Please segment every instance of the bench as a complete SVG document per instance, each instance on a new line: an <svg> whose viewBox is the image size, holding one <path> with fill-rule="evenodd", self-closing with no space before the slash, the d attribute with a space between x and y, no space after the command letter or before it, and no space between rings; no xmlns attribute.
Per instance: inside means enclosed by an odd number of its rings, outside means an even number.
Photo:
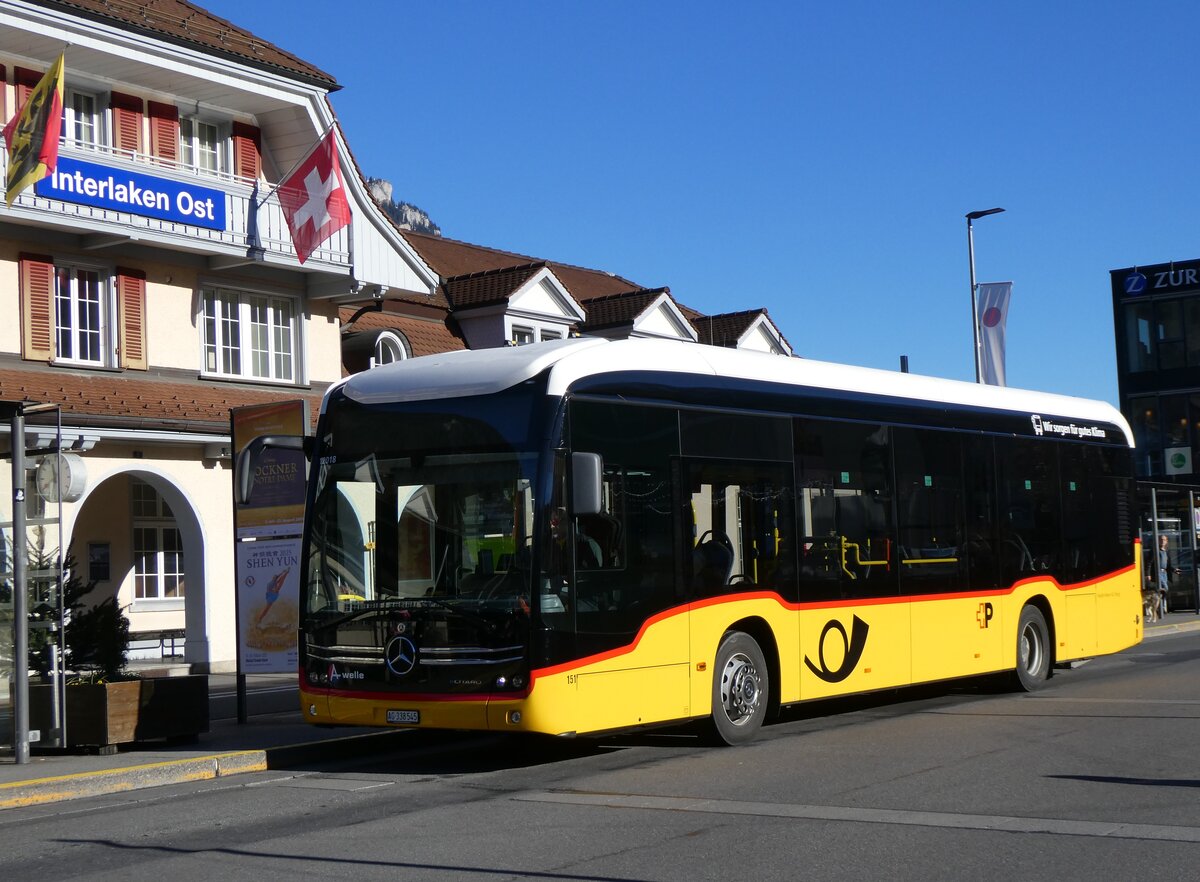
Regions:
<svg viewBox="0 0 1200 882"><path fill-rule="evenodd" d="M159 653L162 658L182 657L187 632L182 628L171 629L148 630L131 632L129 648L133 652L151 650L157 646Z"/></svg>

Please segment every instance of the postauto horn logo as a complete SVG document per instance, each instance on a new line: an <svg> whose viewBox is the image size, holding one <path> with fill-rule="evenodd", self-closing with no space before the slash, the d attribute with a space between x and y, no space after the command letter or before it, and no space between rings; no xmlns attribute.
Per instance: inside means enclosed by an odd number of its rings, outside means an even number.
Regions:
<svg viewBox="0 0 1200 882"><path fill-rule="evenodd" d="M818 646L818 655L819 667L806 655L804 659L806 665L812 673L824 681L832 683L840 682L848 678L862 657L870 626L855 614L852 622L850 636L840 621L834 619L827 622L822 631ZM840 635L844 651L841 664L836 670L830 670L825 658L826 642L832 630Z"/></svg>

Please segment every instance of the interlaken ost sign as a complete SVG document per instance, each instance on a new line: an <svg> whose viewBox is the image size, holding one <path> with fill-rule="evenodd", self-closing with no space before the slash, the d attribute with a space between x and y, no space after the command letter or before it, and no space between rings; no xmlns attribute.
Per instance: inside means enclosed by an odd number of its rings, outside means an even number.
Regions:
<svg viewBox="0 0 1200 882"><path fill-rule="evenodd" d="M226 193L217 189L60 156L55 171L35 184L35 193L42 197L136 214L142 216L217 230L226 230Z"/></svg>

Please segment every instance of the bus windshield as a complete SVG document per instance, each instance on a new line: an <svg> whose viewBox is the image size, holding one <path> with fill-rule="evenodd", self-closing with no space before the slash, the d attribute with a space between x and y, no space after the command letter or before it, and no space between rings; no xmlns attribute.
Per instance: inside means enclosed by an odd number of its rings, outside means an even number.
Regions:
<svg viewBox="0 0 1200 882"><path fill-rule="evenodd" d="M528 611L530 552L536 501L534 493L538 456L531 438L538 438L536 396L519 390L495 396L364 406L337 396L331 401L322 423L308 541L308 572L302 607L305 614L326 621L328 613L383 607L509 611Z"/></svg>
<svg viewBox="0 0 1200 882"><path fill-rule="evenodd" d="M404 450L390 450L355 461L327 463L321 466L313 514L309 566L308 612L341 607L347 602L427 598L431 601L509 608L528 598L529 549L533 526L534 500L531 490L535 456L527 453L460 453L423 456L404 455Z"/></svg>

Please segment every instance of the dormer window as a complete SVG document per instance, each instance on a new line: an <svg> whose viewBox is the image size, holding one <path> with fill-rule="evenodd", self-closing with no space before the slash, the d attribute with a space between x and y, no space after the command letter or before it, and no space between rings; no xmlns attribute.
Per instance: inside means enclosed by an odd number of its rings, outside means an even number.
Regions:
<svg viewBox="0 0 1200 882"><path fill-rule="evenodd" d="M100 102L95 94L74 89L67 89L63 112L62 139L66 144L79 148L93 148L104 145L103 132L100 113Z"/></svg>
<svg viewBox="0 0 1200 882"><path fill-rule="evenodd" d="M409 353L403 341L395 334L389 331L382 331L376 340L370 367L376 367L404 360L409 357Z"/></svg>
<svg viewBox="0 0 1200 882"><path fill-rule="evenodd" d="M179 122L180 126L180 154L182 163L186 166L215 174L225 170L224 151L224 143L221 136L221 127L216 123L195 117L182 117Z"/></svg>

